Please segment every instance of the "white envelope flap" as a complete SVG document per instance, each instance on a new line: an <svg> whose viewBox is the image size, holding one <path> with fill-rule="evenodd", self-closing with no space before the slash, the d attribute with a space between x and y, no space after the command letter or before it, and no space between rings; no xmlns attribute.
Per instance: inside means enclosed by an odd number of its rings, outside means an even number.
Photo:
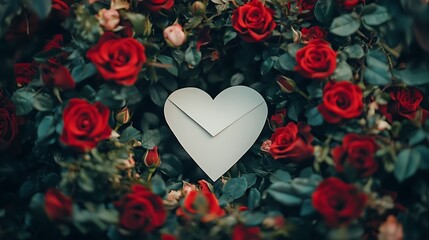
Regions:
<svg viewBox="0 0 429 240"><path fill-rule="evenodd" d="M211 136L215 136L239 119L265 102L261 95L256 91L250 88L242 86L234 86L223 91L213 99L205 92L197 88L185 88L177 90L168 97L168 101L172 103L199 125L208 132Z"/></svg>

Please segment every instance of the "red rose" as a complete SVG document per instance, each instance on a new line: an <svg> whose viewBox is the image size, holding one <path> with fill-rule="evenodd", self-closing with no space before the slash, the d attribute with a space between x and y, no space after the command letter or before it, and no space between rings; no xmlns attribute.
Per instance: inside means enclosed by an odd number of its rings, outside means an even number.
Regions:
<svg viewBox="0 0 429 240"><path fill-rule="evenodd" d="M15 107L11 101L4 95L3 90L0 89L0 151L7 150L12 144L16 138L18 133L18 120L16 114Z"/></svg>
<svg viewBox="0 0 429 240"><path fill-rule="evenodd" d="M143 160L146 166L149 167L159 167L161 163L161 161L160 157L158 153L158 147L156 146L151 149L148 149L145 154L143 158Z"/></svg>
<svg viewBox="0 0 429 240"><path fill-rule="evenodd" d="M354 185L348 184L336 178L331 177L326 179L319 184L312 196L312 203L314 207L323 217L328 226L335 227L343 224L347 224L361 215L365 207L367 201L367 197L364 193L360 193Z"/></svg>
<svg viewBox="0 0 429 240"><path fill-rule="evenodd" d="M72 215L72 202L71 198L65 195L56 189L51 188L50 187L45 194L45 201L44 208L46 213L51 220L57 221L61 220L65 220L71 217Z"/></svg>
<svg viewBox="0 0 429 240"><path fill-rule="evenodd" d="M63 90L67 90L74 89L75 86L75 82L72 77L68 69L65 67L59 64L54 60L55 61L49 61L48 63L44 63L40 65L42 74L42 79L45 85L48 86L54 86L59 88Z"/></svg>
<svg viewBox="0 0 429 240"><path fill-rule="evenodd" d="M346 165L349 165L356 169L362 176L366 177L372 174L377 171L378 167L378 163L375 161L374 156L375 152L378 150L378 146L375 141L373 137L369 136L363 136L352 133L345 135L343 140L343 144L332 149L332 155L338 172L344 172Z"/></svg>
<svg viewBox="0 0 429 240"><path fill-rule="evenodd" d="M142 4L145 9L147 9L152 12L157 12L164 9L165 10L167 10L173 7L174 3L174 0L141 0Z"/></svg>
<svg viewBox="0 0 429 240"><path fill-rule="evenodd" d="M336 52L330 47L329 43L325 41L320 39L316 39L311 41L304 47L300 49L296 52L296 57L297 65L294 70L297 71L303 76L307 78L318 79L323 79L328 77L333 74L336 68Z"/></svg>
<svg viewBox="0 0 429 240"><path fill-rule="evenodd" d="M161 240L175 240L177 239L174 235L168 234L162 234L161 236Z"/></svg>
<svg viewBox="0 0 429 240"><path fill-rule="evenodd" d="M143 65L146 61L145 49L143 45L133 38L121 38L113 33L107 31L99 40L97 44L88 50L87 56L93 63L103 78L108 81L113 81L118 84L128 86L133 85L137 80L138 75Z"/></svg>
<svg viewBox="0 0 429 240"><path fill-rule="evenodd" d="M167 213L164 208L162 198L156 195L143 186L136 184L131 187L132 192L127 194L119 201L115 202L115 206L119 209L120 213L120 224L123 228L134 231L138 230L142 230L146 232L150 232L157 228L162 226L165 222L167 217Z"/></svg>
<svg viewBox="0 0 429 240"><path fill-rule="evenodd" d="M362 101L363 95L361 88L348 81L341 81L339 82L329 81L326 85L323 90L323 99L322 103L318 107L319 111L327 122L333 124L341 122L344 119L351 119L357 117L362 113L364 105Z"/></svg>
<svg viewBox="0 0 429 240"><path fill-rule="evenodd" d="M71 1L67 1L65 2L61 0L52 0L52 11L50 15L51 18L59 19L60 22L64 21L69 15L70 9L69 5L72 3L65 3L68 2L73 2Z"/></svg>
<svg viewBox="0 0 429 240"><path fill-rule="evenodd" d="M355 6L361 2L363 2L366 0L337 0L338 3L340 7L344 8L346 10L350 10L354 8Z"/></svg>
<svg viewBox="0 0 429 240"><path fill-rule="evenodd" d="M240 224L239 224L234 227L232 235L232 240L257 240L261 239L260 234L260 228L258 227L245 227L244 225Z"/></svg>
<svg viewBox="0 0 429 240"><path fill-rule="evenodd" d="M203 191L191 190L185 198L182 206L176 210L176 214L183 217L187 219L197 219L203 222L209 222L221 216L225 215L225 212L219 205L218 199L216 197L212 192L208 191Z"/></svg>
<svg viewBox="0 0 429 240"><path fill-rule="evenodd" d="M328 33L326 30L319 26L313 26L309 28L305 28L301 29L302 36L302 40L303 40L306 42L313 40L320 39L325 39Z"/></svg>
<svg viewBox="0 0 429 240"><path fill-rule="evenodd" d="M42 51L45 52L54 49L61 49L63 45L63 36L60 34L56 34L44 47Z"/></svg>
<svg viewBox="0 0 429 240"><path fill-rule="evenodd" d="M297 0L297 5L299 8L299 12L308 11L312 13L314 9L315 5L316 4L318 0Z"/></svg>
<svg viewBox="0 0 429 240"><path fill-rule="evenodd" d="M311 127L302 122L297 123L289 122L286 126L275 129L275 131L272 135L270 141L271 141L270 152L274 159L284 159L289 160L293 162L298 162L312 158L314 149L311 144L313 140L313 137L310 132L311 131Z"/></svg>
<svg viewBox="0 0 429 240"><path fill-rule="evenodd" d="M286 109L284 108L282 109L277 111L277 113L271 116L270 120L271 126L274 129L284 126L284 122L286 115Z"/></svg>
<svg viewBox="0 0 429 240"><path fill-rule="evenodd" d="M73 148L78 151L86 151L95 147L99 141L109 138L112 130L108 124L110 112L110 110L99 102L92 104L82 99L72 98L63 112L63 131L60 137L60 141L65 145Z"/></svg>
<svg viewBox="0 0 429 240"><path fill-rule="evenodd" d="M258 0L251 0L251 1L242 6L235 9L232 15L232 25L235 30L240 33L244 41L251 42L259 42L267 39L275 28L276 24L273 18L274 11L264 6L264 4Z"/></svg>
<svg viewBox="0 0 429 240"><path fill-rule="evenodd" d="M381 105L380 110L386 117L389 122L396 120L406 119L413 120L419 117L422 118L420 122L424 122L427 117L427 110L422 109L420 105L423 99L423 95L421 91L414 87L394 87L390 92L390 99L387 105Z"/></svg>
<svg viewBox="0 0 429 240"><path fill-rule="evenodd" d="M31 82L36 75L37 73L37 65L34 63L16 63L14 66L14 72L16 84L20 87L26 85Z"/></svg>

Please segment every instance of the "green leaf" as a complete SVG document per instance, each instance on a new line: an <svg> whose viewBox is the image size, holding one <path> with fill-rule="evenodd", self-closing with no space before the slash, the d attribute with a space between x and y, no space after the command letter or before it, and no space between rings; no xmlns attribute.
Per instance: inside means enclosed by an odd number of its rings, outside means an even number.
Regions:
<svg viewBox="0 0 429 240"><path fill-rule="evenodd" d="M271 196L272 198L286 206L296 206L301 204L303 200L299 197L291 193L293 191L291 185L287 183L281 182L274 182L267 190L267 194Z"/></svg>
<svg viewBox="0 0 429 240"><path fill-rule="evenodd" d="M409 140L409 144L411 145L415 145L421 142L426 139L427 135L425 131L422 129L416 129L418 130L414 131Z"/></svg>
<svg viewBox="0 0 429 240"><path fill-rule="evenodd" d="M360 23L359 16L354 13L350 13L352 14L344 14L340 16L335 18L332 23L330 28L330 32L336 35L344 37L349 36L356 32L359 28L360 27Z"/></svg>
<svg viewBox="0 0 429 240"><path fill-rule="evenodd" d="M225 45L229 42L237 37L237 33L236 31L232 29L228 29L227 31L226 29L223 39L224 45Z"/></svg>
<svg viewBox="0 0 429 240"><path fill-rule="evenodd" d="M325 25L330 23L332 20L334 16L335 12L335 1L333 0L319 0L315 5L314 10L314 14L317 20Z"/></svg>
<svg viewBox="0 0 429 240"><path fill-rule="evenodd" d="M392 76L389 70L387 59L383 52L378 49L373 49L368 52L366 56L366 67L364 70L364 78L367 83L374 85L385 85L390 83Z"/></svg>
<svg viewBox="0 0 429 240"><path fill-rule="evenodd" d="M147 149L151 149L154 147L159 145L161 141L161 135L158 129L153 129L155 130L148 130L144 132L141 140L142 146Z"/></svg>
<svg viewBox="0 0 429 240"><path fill-rule="evenodd" d="M145 32L151 31L150 30L151 25L149 24L147 19L146 16L143 15L138 13L134 13L126 11L122 11L121 14L122 14L130 21L132 25L136 35L138 36L142 36Z"/></svg>
<svg viewBox="0 0 429 240"><path fill-rule="evenodd" d="M351 66L345 61L340 61L337 65L335 70L332 76L331 77L332 79L341 80L351 80L353 79L353 75Z"/></svg>
<svg viewBox="0 0 429 240"><path fill-rule="evenodd" d="M53 143L54 139L47 139L50 137L55 133L55 130L54 119L52 115L47 115L42 119L38 125L37 131L37 135L36 144L45 143L50 144L48 143Z"/></svg>
<svg viewBox="0 0 429 240"><path fill-rule="evenodd" d="M425 170L429 170L429 147L428 147L424 145L418 145L420 146L416 146L415 149L420 155L421 157L421 161L419 167L421 169Z"/></svg>
<svg viewBox="0 0 429 240"><path fill-rule="evenodd" d="M247 184L247 188L251 187L255 184L257 180L257 176L256 173L246 173L248 174L243 174L242 177L244 177L246 180Z"/></svg>
<svg viewBox="0 0 429 240"><path fill-rule="evenodd" d="M166 185L164 181L161 176L157 175L155 175L151 180L152 185L152 189L151 189L155 194L160 196L163 197L166 193Z"/></svg>
<svg viewBox="0 0 429 240"><path fill-rule="evenodd" d="M177 84L176 78L170 77L160 77L159 82L165 89L171 92L176 91L178 87L178 82Z"/></svg>
<svg viewBox="0 0 429 240"><path fill-rule="evenodd" d="M412 68L408 68L401 70L394 70L394 74L397 79L405 84L413 86L420 85L428 84L429 82L429 68L426 66L422 65L417 67Z"/></svg>
<svg viewBox="0 0 429 240"><path fill-rule="evenodd" d="M301 207L300 212L300 216L308 216L314 214L316 211L313 206L312 201L311 199L305 199L302 204Z"/></svg>
<svg viewBox="0 0 429 240"><path fill-rule="evenodd" d="M159 55L158 57L157 55L157 60L164 64L170 65L166 70L174 76L176 76L177 77L179 72L178 69L177 63L174 60L174 59L168 56L164 55Z"/></svg>
<svg viewBox="0 0 429 240"><path fill-rule="evenodd" d="M52 110L53 106L53 102L51 96L48 94L44 93L40 93L40 94L35 95L33 99L33 106L36 110L41 111L48 111Z"/></svg>
<svg viewBox="0 0 429 240"><path fill-rule="evenodd" d="M93 63L91 62L85 64L79 65L73 68L71 72L71 75L74 81L78 83L90 77L96 73L97 71Z"/></svg>
<svg viewBox="0 0 429 240"><path fill-rule="evenodd" d="M155 84L150 88L149 93L151 99L157 106L162 107L168 97L168 93L167 92L163 87L158 84Z"/></svg>
<svg viewBox="0 0 429 240"><path fill-rule="evenodd" d="M263 220L266 218L266 214L262 213L263 212L259 212L243 211L245 212L241 212L239 218L246 226L256 226L262 224Z"/></svg>
<svg viewBox="0 0 429 240"><path fill-rule="evenodd" d="M161 156L161 160L160 171L170 177L177 177L181 175L183 171L183 168L182 163L178 157L174 155L170 154L164 154Z"/></svg>
<svg viewBox="0 0 429 240"><path fill-rule="evenodd" d="M28 179L28 180L24 182L21 186L19 190L19 196L22 198L27 199L25 198L30 198L33 194L37 192L38 188L38 186L37 182L33 179Z"/></svg>
<svg viewBox="0 0 429 240"><path fill-rule="evenodd" d="M402 150L397 157L395 164L394 173L395 177L401 182L410 177L416 172L419 167L421 159L419 152L414 149L407 148Z"/></svg>
<svg viewBox="0 0 429 240"><path fill-rule="evenodd" d="M318 126L322 125L324 121L323 117L320 113L317 108L317 106L310 108L305 111L305 114L307 118L307 123L312 126Z"/></svg>
<svg viewBox="0 0 429 240"><path fill-rule="evenodd" d="M196 48L195 43L190 44L189 46L185 52L185 61L192 67L196 67L200 63L202 55L201 52Z"/></svg>
<svg viewBox="0 0 429 240"><path fill-rule="evenodd" d="M132 126L128 126L128 127L121 131L120 134L119 140L122 142L128 142L132 140L140 140L142 137L142 133L138 130L136 129Z"/></svg>
<svg viewBox="0 0 429 240"><path fill-rule="evenodd" d="M303 102L299 101L294 101L289 103L288 102L287 109L287 117L294 121L298 121L299 114L302 112L303 108Z"/></svg>
<svg viewBox="0 0 429 240"><path fill-rule="evenodd" d="M355 59L359 59L365 56L364 50L360 44L355 44L345 47L343 51L346 53L349 58Z"/></svg>
<svg viewBox="0 0 429 240"><path fill-rule="evenodd" d="M239 198L243 196L247 188L247 182L245 177L240 177L236 178L231 178L225 185L222 190L223 195L228 199L234 200Z"/></svg>
<svg viewBox="0 0 429 240"><path fill-rule="evenodd" d="M269 57L263 61L260 68L261 74L262 75L264 75L268 73L272 68L274 64L274 61L272 57Z"/></svg>
<svg viewBox="0 0 429 240"><path fill-rule="evenodd" d="M33 56L33 59L38 62L45 62L50 58L55 57L63 51L59 48L55 48L47 51L43 51Z"/></svg>
<svg viewBox="0 0 429 240"><path fill-rule="evenodd" d="M261 199L261 193L255 188L250 188L248 198L248 203L247 205L251 211L252 211L260 205Z"/></svg>
<svg viewBox="0 0 429 240"><path fill-rule="evenodd" d="M297 178L293 179L291 184L294 192L302 197L311 197L312 194L319 183L319 181L315 181L310 179L304 178Z"/></svg>
<svg viewBox="0 0 429 240"><path fill-rule="evenodd" d="M290 55L287 53L283 53L285 54L280 55L277 61L281 69L287 71L293 71L295 66L296 66L296 62L295 58L294 58Z"/></svg>
<svg viewBox="0 0 429 240"><path fill-rule="evenodd" d="M362 20L363 24L371 26L377 26L382 24L386 22L391 19L391 17L387 10L387 8L385 7L374 4L371 4L366 6L363 12L362 16ZM365 11L365 9L370 9L373 11Z"/></svg>
<svg viewBox="0 0 429 240"><path fill-rule="evenodd" d="M30 113L33 108L33 97L35 96L35 92L34 89L30 88L24 88L17 89L14 93L11 100L13 101L15 106L16 106L16 113L18 116L22 116L27 114Z"/></svg>
<svg viewBox="0 0 429 240"><path fill-rule="evenodd" d="M25 0L25 2L29 9L30 9L39 16L39 18L43 19L47 17L50 14L52 6L52 0Z"/></svg>
<svg viewBox="0 0 429 240"><path fill-rule="evenodd" d="M95 184L93 180L94 180L86 171L82 170L83 171L79 171L79 176L77 179L77 183L78 185L83 191L88 192L93 192L95 188Z"/></svg>
<svg viewBox="0 0 429 240"><path fill-rule="evenodd" d="M280 181L284 182L288 182L291 181L291 177L290 173L282 169L278 169L270 176L270 180L272 183Z"/></svg>
<svg viewBox="0 0 429 240"><path fill-rule="evenodd" d="M238 73L234 74L231 78L230 82L231 86L241 85L239 84L243 83L244 79L244 75L241 73Z"/></svg>

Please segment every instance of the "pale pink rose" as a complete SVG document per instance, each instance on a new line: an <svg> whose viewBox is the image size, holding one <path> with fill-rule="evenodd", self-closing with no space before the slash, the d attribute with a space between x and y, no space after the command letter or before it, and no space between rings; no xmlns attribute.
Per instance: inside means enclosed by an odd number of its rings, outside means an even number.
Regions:
<svg viewBox="0 0 429 240"><path fill-rule="evenodd" d="M98 19L101 26L107 31L111 31L117 28L119 24L120 20L120 16L118 11L114 9L108 9L110 10L102 9L101 9L98 14Z"/></svg>
<svg viewBox="0 0 429 240"><path fill-rule="evenodd" d="M401 223L399 223L397 219L392 215L390 215L385 222L381 225L379 229L378 240L402 240L403 238L403 228Z"/></svg>
<svg viewBox="0 0 429 240"><path fill-rule="evenodd" d="M181 25L176 23L164 29L163 34L165 40L170 47L179 47L183 45L186 41L187 37Z"/></svg>

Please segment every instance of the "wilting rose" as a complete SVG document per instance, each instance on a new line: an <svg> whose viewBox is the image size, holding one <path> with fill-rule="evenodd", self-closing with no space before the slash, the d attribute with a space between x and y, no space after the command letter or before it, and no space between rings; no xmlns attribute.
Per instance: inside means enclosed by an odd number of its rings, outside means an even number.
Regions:
<svg viewBox="0 0 429 240"><path fill-rule="evenodd" d="M232 15L232 25L234 29L238 32L244 41L251 42L260 42L268 38L276 27L276 24L273 17L274 11L266 7L263 3L258 0L252 0L247 3L235 9Z"/></svg>
<svg viewBox="0 0 429 240"><path fill-rule="evenodd" d="M143 186L138 184L131 186L132 192L127 194L119 201L115 202L115 206L119 209L120 215L120 226L126 229L135 231L140 230L147 232L150 232L157 228L161 227L165 222L167 217L167 213L163 205L162 198L156 195Z"/></svg>
<svg viewBox="0 0 429 240"><path fill-rule="evenodd" d="M48 86L54 86L59 88L63 90L67 90L74 89L75 85L75 82L72 77L68 69L60 64L53 62L47 62L49 63L44 63L40 65L41 70L42 74L42 79L45 85Z"/></svg>
<svg viewBox="0 0 429 240"><path fill-rule="evenodd" d="M45 194L45 199L44 208L46 213L51 220L56 221L66 220L69 219L72 215L72 199L69 197L65 195L58 190L53 188L49 188Z"/></svg>
<svg viewBox="0 0 429 240"><path fill-rule="evenodd" d="M174 24L164 29L163 33L164 39L169 46L172 47L179 47L183 45L186 41L187 37L185 32L180 24Z"/></svg>
<svg viewBox="0 0 429 240"><path fill-rule="evenodd" d="M194 219L199 220L203 222L209 222L217 218L221 217L225 215L225 211L219 206L218 200L214 194L208 191L200 191L194 190L189 192L189 193L185 198L182 206L176 210L176 214L187 219Z"/></svg>
<svg viewBox="0 0 429 240"><path fill-rule="evenodd" d="M99 141L109 138L112 131L108 123L110 114L110 109L98 102L92 104L83 99L73 98L68 103L63 112L63 130L60 139L61 143L78 151L87 151L94 148Z"/></svg>
<svg viewBox="0 0 429 240"><path fill-rule="evenodd" d="M329 81L326 85L323 90L323 101L318 107L319 112L321 113L324 118L326 122L333 124L341 122L344 119L350 119L355 118L361 115L364 107L363 102L363 95L362 91L360 87L348 81L341 81L339 82Z"/></svg>
<svg viewBox="0 0 429 240"><path fill-rule="evenodd" d="M336 68L336 58L337 54L331 47L329 43L325 41L320 39L316 39L311 41L305 46L297 51L296 56L297 66L295 66L295 70L303 76L307 78L316 79L324 79L332 75Z"/></svg>
<svg viewBox="0 0 429 240"><path fill-rule="evenodd" d="M271 143L270 148L270 153L274 159L284 159L293 162L297 163L308 159L313 156L314 149L311 144L313 140L313 136L311 134L311 127L303 122L296 123L290 122L284 127L276 128L270 139Z"/></svg>
<svg viewBox="0 0 429 240"><path fill-rule="evenodd" d="M359 192L357 188L354 185L348 184L336 178L330 177L321 182L316 189L312 196L312 203L314 207L323 217L327 225L332 227L336 227L340 225L346 225L361 215L365 207L367 200L367 196L363 193Z"/></svg>
<svg viewBox="0 0 429 240"><path fill-rule="evenodd" d="M305 28L301 29L302 36L302 40L305 42L307 42L318 39L325 39L328 34L328 32L323 28L319 26L313 26L309 28Z"/></svg>
<svg viewBox="0 0 429 240"><path fill-rule="evenodd" d="M378 167L378 163L374 159L375 152L378 150L378 146L375 141L373 137L349 133L344 137L342 145L336 147L332 149L332 155L336 166L336 170L340 172L344 172L346 166L349 165L356 169L360 175L366 177L372 174L377 171Z"/></svg>

